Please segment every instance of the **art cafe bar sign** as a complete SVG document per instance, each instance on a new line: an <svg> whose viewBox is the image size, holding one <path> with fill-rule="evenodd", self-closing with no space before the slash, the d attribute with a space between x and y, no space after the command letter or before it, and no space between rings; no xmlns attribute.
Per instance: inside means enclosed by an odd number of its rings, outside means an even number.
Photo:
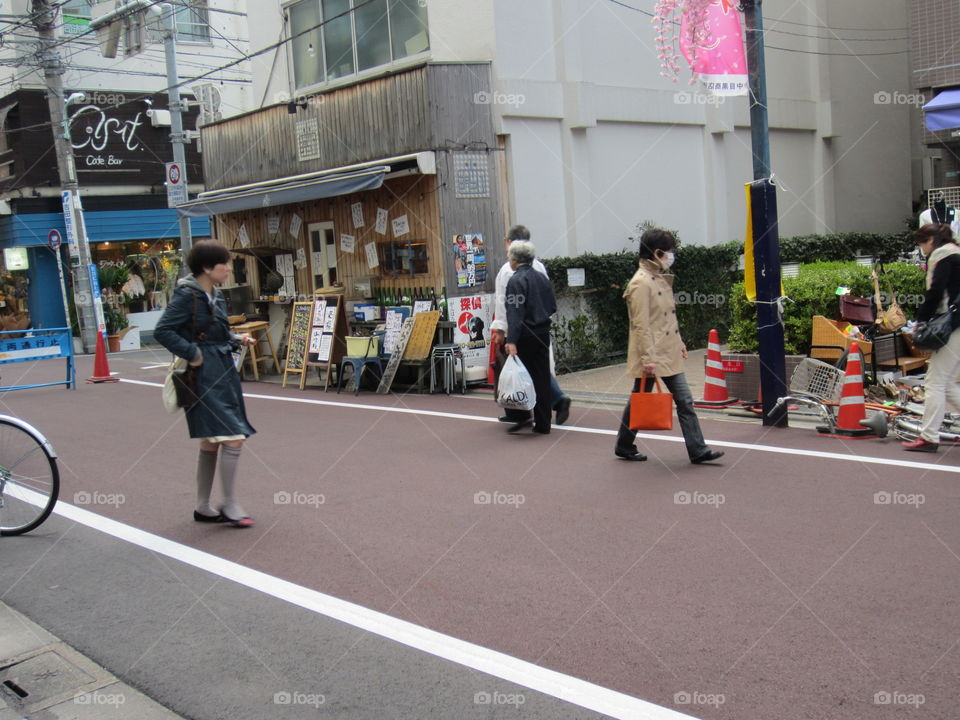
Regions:
<svg viewBox="0 0 960 720"><path fill-rule="evenodd" d="M138 184L162 184L164 180L165 162L171 158L170 128L168 123L155 127L148 112L152 109L164 110L166 99L155 98L150 105L138 94L101 91L85 91L86 100L70 107L69 118L75 161L81 183ZM200 163L194 147L188 145L188 164ZM188 120L185 124L189 128L193 123Z"/></svg>

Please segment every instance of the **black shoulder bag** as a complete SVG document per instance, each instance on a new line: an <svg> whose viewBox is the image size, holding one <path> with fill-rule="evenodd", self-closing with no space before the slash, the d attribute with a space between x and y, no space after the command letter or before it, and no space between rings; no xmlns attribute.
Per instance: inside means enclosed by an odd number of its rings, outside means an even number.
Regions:
<svg viewBox="0 0 960 720"><path fill-rule="evenodd" d="M172 372L172 379L176 394L178 407L188 410L199 402L199 397L197 391L197 381L196 368L188 363L185 370ZM191 331L194 343L204 341L206 333L213 321L214 317L211 313L211 320L199 335L196 332L197 294L191 290L193 297L193 309Z"/></svg>

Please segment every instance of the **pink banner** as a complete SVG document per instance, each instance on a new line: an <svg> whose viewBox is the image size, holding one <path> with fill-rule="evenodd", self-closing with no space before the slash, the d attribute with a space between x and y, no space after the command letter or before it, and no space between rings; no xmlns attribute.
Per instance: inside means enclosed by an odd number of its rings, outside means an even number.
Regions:
<svg viewBox="0 0 960 720"><path fill-rule="evenodd" d="M684 12L681 25L681 49L695 77L699 79L707 90L716 95L747 95L749 86L741 20L735 0L712 0L708 3L702 24L692 20L688 12Z"/></svg>

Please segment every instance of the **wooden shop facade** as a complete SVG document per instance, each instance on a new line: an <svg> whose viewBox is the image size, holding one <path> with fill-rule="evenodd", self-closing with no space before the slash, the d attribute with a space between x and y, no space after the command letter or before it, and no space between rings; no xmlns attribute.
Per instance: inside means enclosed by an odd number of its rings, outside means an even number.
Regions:
<svg viewBox="0 0 960 720"><path fill-rule="evenodd" d="M503 159L495 132L491 106L477 99L490 96L490 64L424 64L415 68L240 115L202 128L205 193L177 209L190 217L211 216L212 235L235 253L234 280L254 299L306 299L318 292L342 291L349 309L364 303L394 304L401 298L440 297L444 289L449 297L492 292L496 271L504 260Z"/></svg>

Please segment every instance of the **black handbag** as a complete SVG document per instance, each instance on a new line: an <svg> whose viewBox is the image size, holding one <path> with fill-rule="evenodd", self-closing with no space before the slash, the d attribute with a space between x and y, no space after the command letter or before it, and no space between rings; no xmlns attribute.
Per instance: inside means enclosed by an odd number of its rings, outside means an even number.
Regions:
<svg viewBox="0 0 960 720"><path fill-rule="evenodd" d="M191 408L198 403L196 369L189 365L183 371L172 371L171 376L177 399L177 406L185 410Z"/></svg>
<svg viewBox="0 0 960 720"><path fill-rule="evenodd" d="M928 321L917 323L912 340L914 347L923 350L938 350L945 346L957 325L958 314L955 305L949 305L947 312L936 315Z"/></svg>

